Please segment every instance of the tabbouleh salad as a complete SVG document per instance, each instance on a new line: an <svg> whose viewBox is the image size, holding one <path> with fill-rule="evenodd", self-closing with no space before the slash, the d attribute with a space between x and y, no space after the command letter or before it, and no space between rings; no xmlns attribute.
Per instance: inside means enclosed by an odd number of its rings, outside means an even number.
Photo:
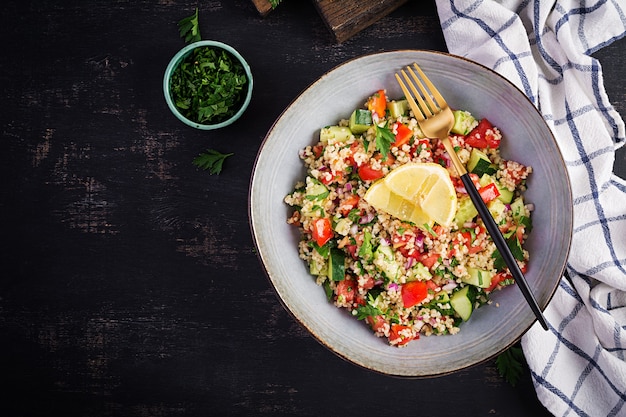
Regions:
<svg viewBox="0 0 626 417"><path fill-rule="evenodd" d="M320 130L319 142L301 150L299 155L307 168L307 175L284 200L294 210L287 221L300 229L299 255L307 264L318 285L323 287L330 302L349 311L356 319L365 321L377 336L387 338L390 345L403 346L421 336L456 334L475 309L489 302L489 294L514 282L439 140L424 137L405 100L388 100L385 90L378 90L346 119ZM523 245L531 230L532 204L525 204L523 194L531 167L503 158L499 151L502 138L500 131L485 118L480 119L463 110L456 110L454 127L449 138L498 224L522 271L526 271L529 256ZM407 163L436 163L448 170L457 198L456 214L450 225L410 223L373 208L364 197L369 187L395 169Z"/></svg>

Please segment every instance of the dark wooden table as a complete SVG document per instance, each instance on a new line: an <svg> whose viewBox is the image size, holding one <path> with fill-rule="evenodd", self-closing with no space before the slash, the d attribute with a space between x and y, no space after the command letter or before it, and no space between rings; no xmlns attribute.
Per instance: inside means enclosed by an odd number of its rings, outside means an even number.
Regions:
<svg viewBox="0 0 626 417"><path fill-rule="evenodd" d="M0 211L0 416L122 416L291 415L534 416L549 415L536 398L528 371L514 388L499 376L493 360L448 376L431 379L397 379L373 373L341 360L313 339L281 306L254 252L247 215L248 186L255 156L267 130L293 98L324 72L349 59L367 53L405 48L446 50L433 3L414 0L342 44L335 44L310 1L288 0L263 20L249 0L157 2L147 1L32 1L5 1L0 19L3 54L0 64L2 116ZM199 5L202 37L230 43L246 57L255 75L255 93L248 111L236 124L218 131L197 131L182 124L167 110L161 87L163 72L171 56L184 45L177 32L177 22ZM626 82L623 77L626 40L621 40L596 54L605 65L607 91L622 115L626 116ZM190 161L207 148L234 153L218 177L197 169ZM624 152L620 150L617 169L623 176L626 169Z"/></svg>

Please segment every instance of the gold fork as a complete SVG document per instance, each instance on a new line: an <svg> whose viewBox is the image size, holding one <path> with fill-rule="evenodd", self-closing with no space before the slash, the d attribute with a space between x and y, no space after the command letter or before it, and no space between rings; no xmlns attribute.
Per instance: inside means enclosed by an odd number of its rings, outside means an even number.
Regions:
<svg viewBox="0 0 626 417"><path fill-rule="evenodd" d="M548 324L517 263L496 223L477 190L466 169L459 159L448 137L454 123L454 116L452 111L441 94L423 72L415 62L413 66L415 71L408 65L405 70L401 70L402 79L396 72L395 76L423 133L426 137L439 139L443 144L466 189L496 246L534 314L544 329L548 331ZM407 71L411 76L407 75Z"/></svg>

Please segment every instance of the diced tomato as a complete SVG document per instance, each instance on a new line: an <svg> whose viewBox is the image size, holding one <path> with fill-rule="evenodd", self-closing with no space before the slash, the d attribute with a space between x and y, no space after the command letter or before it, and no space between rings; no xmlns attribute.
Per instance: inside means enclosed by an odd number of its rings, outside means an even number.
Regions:
<svg viewBox="0 0 626 417"><path fill-rule="evenodd" d="M357 141L354 141L350 146L349 151L350 149L349 155L347 158L347 162L350 166L354 167L358 167L358 165L354 158L354 154L360 150L362 151L363 149L361 144Z"/></svg>
<svg viewBox="0 0 626 417"><path fill-rule="evenodd" d="M374 155L374 159L380 162L382 166L392 166L396 159L390 151L383 159L383 155L381 153L377 153Z"/></svg>
<svg viewBox="0 0 626 417"><path fill-rule="evenodd" d="M440 256L438 253L427 253L427 252L423 254L419 260L426 268L431 269L438 260Z"/></svg>
<svg viewBox="0 0 626 417"><path fill-rule="evenodd" d="M390 343L399 346L405 345L406 344L413 340L413 337L408 337L402 333L406 330L410 330L409 326L397 324L393 324L390 330L389 339Z"/></svg>
<svg viewBox="0 0 626 417"><path fill-rule="evenodd" d="M360 305L358 306L363 306L367 305L367 301L365 297L366 296L360 295L362 294L357 293L355 297L355 304Z"/></svg>
<svg viewBox="0 0 626 417"><path fill-rule="evenodd" d="M343 177L343 173L339 172L335 173L334 175L330 172L325 172L320 175L319 179L323 184L328 185L335 182L338 182L342 181Z"/></svg>
<svg viewBox="0 0 626 417"><path fill-rule="evenodd" d="M371 181L379 179L383 177L384 175L382 170L373 168L368 164L363 164L358 169L358 174L360 178L364 181Z"/></svg>
<svg viewBox="0 0 626 417"><path fill-rule="evenodd" d="M461 194L468 194L462 179L459 177L454 177L450 176L456 191ZM473 173L469 173L470 179L478 190L481 187L480 182L480 178L477 174Z"/></svg>
<svg viewBox="0 0 626 417"><path fill-rule="evenodd" d="M367 323L369 324L373 331L378 332L383 332L384 330L384 326L386 322L383 316L379 315L375 316L368 316L366 319Z"/></svg>
<svg viewBox="0 0 626 417"><path fill-rule="evenodd" d="M487 203L497 198L500 194L500 193L495 183L491 183L487 185L478 189L478 191L482 199L485 203Z"/></svg>
<svg viewBox="0 0 626 417"><path fill-rule="evenodd" d="M480 252L484 249L483 245L477 244L478 245L473 245L468 243L467 245L468 249L468 254L475 254Z"/></svg>
<svg viewBox="0 0 626 417"><path fill-rule="evenodd" d="M358 246L355 244L348 244L350 245L346 245L345 248L349 255L354 259L358 259Z"/></svg>
<svg viewBox="0 0 626 417"><path fill-rule="evenodd" d="M501 137L491 123L484 117L473 130L469 133L465 139L465 142L471 146L477 148L498 148L501 141Z"/></svg>
<svg viewBox="0 0 626 417"><path fill-rule="evenodd" d="M397 229L392 238L392 244L395 249L399 248L408 244L409 242L414 241L417 232L415 230L412 225L407 223L403 223L401 229Z"/></svg>
<svg viewBox="0 0 626 417"><path fill-rule="evenodd" d="M470 133L470 136L467 137L465 142L469 145L474 148L487 148L488 144L488 142L478 134Z"/></svg>
<svg viewBox="0 0 626 417"><path fill-rule="evenodd" d="M429 139L421 139L416 142L415 141L411 149L411 152L413 156L418 156L424 149L429 151L433 150L431 148L431 143Z"/></svg>
<svg viewBox="0 0 626 417"><path fill-rule="evenodd" d="M483 245L479 244L474 244L475 239L472 239L472 234L468 231L463 231L458 233L456 238L453 241L453 246L459 245L460 246L466 246L468 250L467 254L474 254L480 252L484 249ZM449 252L451 257L455 255L456 251L457 250L453 249Z"/></svg>
<svg viewBox="0 0 626 417"><path fill-rule="evenodd" d="M410 308L424 300L428 294L428 287L425 281L412 281L402 285L401 290L401 294L403 302L405 308Z"/></svg>
<svg viewBox="0 0 626 417"><path fill-rule="evenodd" d="M368 276L367 278L363 279L362 278L358 280L359 284L359 288L367 291L368 290L374 287L375 283L375 280L371 277Z"/></svg>
<svg viewBox="0 0 626 417"><path fill-rule="evenodd" d="M346 278L343 280L338 282L335 289L335 293L337 297L341 297L343 302L348 303L352 303L355 299L356 294L357 296L357 284L355 280L351 278Z"/></svg>
<svg viewBox="0 0 626 417"><path fill-rule="evenodd" d="M500 272L495 275L492 278L490 286L488 288L484 289L489 292L493 291L500 283L501 282L511 277L510 273L506 272Z"/></svg>
<svg viewBox="0 0 626 417"><path fill-rule="evenodd" d="M339 210L344 217L348 215L352 209L353 210L358 205L360 198L357 194L352 194L340 201Z"/></svg>
<svg viewBox="0 0 626 417"><path fill-rule="evenodd" d="M396 122L392 130L396 131L394 143L392 145L396 147L400 147L405 144L409 143L413 136L413 131L406 125L400 122Z"/></svg>
<svg viewBox="0 0 626 417"><path fill-rule="evenodd" d="M312 221L312 236L316 243L320 246L322 246L328 242L332 238L333 234L331 223L328 218L318 218Z"/></svg>
<svg viewBox="0 0 626 417"><path fill-rule="evenodd" d="M316 145L312 147L312 151L316 158L318 158L322 155L324 150L324 146L322 145Z"/></svg>
<svg viewBox="0 0 626 417"><path fill-rule="evenodd" d="M378 92L371 96L368 100L367 106L370 111L377 114L379 118L384 118L387 105L385 91L381 89L377 91Z"/></svg>

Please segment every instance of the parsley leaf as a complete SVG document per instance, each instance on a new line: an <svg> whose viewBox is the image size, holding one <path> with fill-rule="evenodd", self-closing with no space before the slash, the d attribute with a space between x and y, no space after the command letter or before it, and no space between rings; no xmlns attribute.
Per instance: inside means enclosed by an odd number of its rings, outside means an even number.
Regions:
<svg viewBox="0 0 626 417"><path fill-rule="evenodd" d="M272 7L272 9L274 9L280 4L282 0L269 0L269 2Z"/></svg>
<svg viewBox="0 0 626 417"><path fill-rule="evenodd" d="M515 345L509 348L498 356L495 361L499 374L513 387L517 384L523 372L523 352L521 346Z"/></svg>
<svg viewBox="0 0 626 417"><path fill-rule="evenodd" d="M361 246L358 251L358 256L367 261L368 260L373 257L373 249L371 241L372 237L371 233L369 231L365 231L364 233L363 242Z"/></svg>
<svg viewBox="0 0 626 417"><path fill-rule="evenodd" d="M506 242L513 256L516 260L523 261L524 259L524 255L522 247L520 243L517 239L515 235L507 237ZM492 258L494 258L494 268L499 271L506 269L506 264L500 252L496 249L492 254Z"/></svg>
<svg viewBox="0 0 626 417"><path fill-rule="evenodd" d="M224 160L228 157L233 155L233 153L224 154L212 149L210 149L203 153L202 153L191 162L198 167L205 170L209 170L210 174L218 174L221 172Z"/></svg>
<svg viewBox="0 0 626 417"><path fill-rule="evenodd" d="M365 304L367 305L361 305L356 308L357 315L357 319L359 320L363 320L370 316L374 317L380 315L382 315L382 313L379 309L375 307L370 304Z"/></svg>
<svg viewBox="0 0 626 417"><path fill-rule="evenodd" d="M383 160L386 160L391 148L391 144L395 141L395 136L391 130L387 127L386 123L384 127L376 126L376 133L375 137L376 149L380 151L383 156Z"/></svg>
<svg viewBox="0 0 626 417"><path fill-rule="evenodd" d="M196 8L195 13L192 15L182 19L178 23L180 37L185 39L186 42L195 42L201 40L201 37L199 29L198 8Z"/></svg>

